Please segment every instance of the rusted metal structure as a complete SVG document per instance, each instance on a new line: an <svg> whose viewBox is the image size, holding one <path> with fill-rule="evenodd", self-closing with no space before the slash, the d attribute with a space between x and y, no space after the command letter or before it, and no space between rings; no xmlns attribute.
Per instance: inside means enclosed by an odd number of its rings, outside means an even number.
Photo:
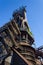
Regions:
<svg viewBox="0 0 43 65"><path fill-rule="evenodd" d="M36 49L36 63L39 65L43 65L43 46L40 46L40 47Z"/></svg>
<svg viewBox="0 0 43 65"><path fill-rule="evenodd" d="M37 49L33 48L32 46L34 42L34 38L33 37L32 32L31 32L27 22L26 14L26 10L25 7L24 7L20 8L20 9L15 11L13 14L13 19L2 27L0 29L0 48L2 49L2 53L0 49L0 61L1 59L0 64L3 65L37 65L39 64L35 61L37 61L39 56L42 58L43 58L43 52L39 49L42 49L42 47ZM41 62L40 65L42 64ZM40 59L39 58L39 60L40 60ZM9 60L9 61L8 62L8 60Z"/></svg>

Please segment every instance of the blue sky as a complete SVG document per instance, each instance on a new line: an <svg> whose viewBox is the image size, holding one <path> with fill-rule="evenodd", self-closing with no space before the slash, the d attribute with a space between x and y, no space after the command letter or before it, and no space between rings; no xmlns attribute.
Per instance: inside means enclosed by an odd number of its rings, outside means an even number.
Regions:
<svg viewBox="0 0 43 65"><path fill-rule="evenodd" d="M31 30L33 33L35 41L36 47L38 47L42 45L43 45L43 0L0 0L0 28L2 26L7 22L9 22L12 17L12 14L15 9L17 9L22 6L28 6L26 8L27 12L27 16L29 27L30 25Z"/></svg>

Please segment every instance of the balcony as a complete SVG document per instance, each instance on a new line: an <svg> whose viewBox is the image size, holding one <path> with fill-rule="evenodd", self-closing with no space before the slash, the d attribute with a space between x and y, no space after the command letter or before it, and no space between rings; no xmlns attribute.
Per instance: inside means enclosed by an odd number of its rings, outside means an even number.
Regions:
<svg viewBox="0 0 43 65"><path fill-rule="evenodd" d="M33 35L32 32L28 29L30 28L23 27L25 28L21 27L20 30L22 31L26 31L33 39Z"/></svg>
<svg viewBox="0 0 43 65"><path fill-rule="evenodd" d="M22 34L28 34L28 38L30 41L31 46L32 45L34 41L34 39L32 33L32 31L31 33L29 29L24 27L25 28L21 27L23 28L20 28L20 30Z"/></svg>

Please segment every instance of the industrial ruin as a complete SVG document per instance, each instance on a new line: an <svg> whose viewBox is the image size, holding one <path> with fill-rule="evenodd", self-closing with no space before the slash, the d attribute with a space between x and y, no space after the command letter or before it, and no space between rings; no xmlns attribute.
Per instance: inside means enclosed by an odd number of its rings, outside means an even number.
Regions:
<svg viewBox="0 0 43 65"><path fill-rule="evenodd" d="M33 45L35 40L34 39L32 32L31 33L30 28L27 21L26 14L26 8L24 7L21 8L13 12L13 16L11 20L2 27L0 29L0 65L43 65L43 46L42 46L38 48L35 48L31 45Z"/></svg>

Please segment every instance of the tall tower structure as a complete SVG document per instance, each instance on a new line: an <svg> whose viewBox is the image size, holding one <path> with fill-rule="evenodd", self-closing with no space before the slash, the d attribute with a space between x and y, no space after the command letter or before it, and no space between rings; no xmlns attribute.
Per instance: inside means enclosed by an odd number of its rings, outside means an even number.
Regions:
<svg viewBox="0 0 43 65"><path fill-rule="evenodd" d="M19 40L17 44L18 44L18 47L16 48L21 54L22 55L30 62L30 65L36 65L35 58L35 50L32 46L33 42L34 44L34 39L32 35L32 32L31 32L27 22L26 15L26 11L25 7L21 8L19 9L21 10L17 10L17 11L13 13L13 16L16 21L16 23L17 23L21 33L20 36L18 34L18 38ZM16 39L16 41L17 41L17 40Z"/></svg>
<svg viewBox="0 0 43 65"><path fill-rule="evenodd" d="M14 10L13 17L8 23L7 23L2 27L0 29L0 65L43 65L43 46L40 47L36 49L31 46L34 44L34 40L31 30L30 32L30 27L28 25L26 15L26 11L25 7L23 7L19 9L15 11Z"/></svg>

